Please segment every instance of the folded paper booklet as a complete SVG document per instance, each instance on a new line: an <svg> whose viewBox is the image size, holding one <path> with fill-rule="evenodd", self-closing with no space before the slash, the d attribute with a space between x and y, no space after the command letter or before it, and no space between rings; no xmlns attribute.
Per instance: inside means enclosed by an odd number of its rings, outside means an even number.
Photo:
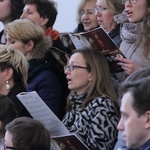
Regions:
<svg viewBox="0 0 150 150"><path fill-rule="evenodd" d="M50 138L52 139L51 150L89 150L89 149L78 137L74 134L69 134L71 135L59 136Z"/></svg>
<svg viewBox="0 0 150 150"><path fill-rule="evenodd" d="M101 51L102 55L103 53L108 62L110 67L110 71L115 73L120 72L124 71L123 70L119 64L118 66L118 62L115 58L118 56L119 57L125 57L123 54L116 45L110 37L103 29L104 28L99 27L99 28L94 29L87 32L75 33L64 33L60 34L60 38L62 42L66 47L71 49L72 51L75 49L81 49L85 48L90 49L96 49L100 51Z"/></svg>
<svg viewBox="0 0 150 150"><path fill-rule="evenodd" d="M85 145L78 137L73 134L72 135L64 125L50 109L39 96L36 91L31 91L33 92L23 92L18 94L17 97L26 108L33 118L39 121L50 131L50 135L52 140L51 145L51 150L80 150L88 150L88 149ZM62 147L63 144L63 149ZM70 146L70 149L69 148Z"/></svg>

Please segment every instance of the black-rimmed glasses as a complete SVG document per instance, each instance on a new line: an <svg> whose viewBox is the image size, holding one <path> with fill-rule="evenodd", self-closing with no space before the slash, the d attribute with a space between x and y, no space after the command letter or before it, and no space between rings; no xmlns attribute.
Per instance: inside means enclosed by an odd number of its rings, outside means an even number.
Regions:
<svg viewBox="0 0 150 150"><path fill-rule="evenodd" d="M127 1L128 1L132 4L134 4L138 1L137 0L122 0L122 3L125 4L126 4Z"/></svg>
<svg viewBox="0 0 150 150"><path fill-rule="evenodd" d="M68 66L64 66L64 72L67 68L69 71L72 71L76 68L81 68L90 70L89 69L89 68L81 66L75 65L66 65Z"/></svg>

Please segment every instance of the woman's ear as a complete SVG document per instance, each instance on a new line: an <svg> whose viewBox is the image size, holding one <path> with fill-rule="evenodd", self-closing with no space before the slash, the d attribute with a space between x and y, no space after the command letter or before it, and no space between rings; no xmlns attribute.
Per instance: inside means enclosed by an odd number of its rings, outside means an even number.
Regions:
<svg viewBox="0 0 150 150"><path fill-rule="evenodd" d="M5 74L6 78L5 77L6 81L10 79L13 75L13 69L11 68L9 68L5 70Z"/></svg>
<svg viewBox="0 0 150 150"><path fill-rule="evenodd" d="M145 114L146 121L145 122L145 127L146 129L150 129L150 111L147 111Z"/></svg>
<svg viewBox="0 0 150 150"><path fill-rule="evenodd" d="M26 51L28 52L32 50L34 46L34 43L31 39L26 45Z"/></svg>
<svg viewBox="0 0 150 150"><path fill-rule="evenodd" d="M46 18L42 18L42 20L40 24L42 26L46 26L46 25L49 20L47 17Z"/></svg>
<svg viewBox="0 0 150 150"><path fill-rule="evenodd" d="M90 72L89 75L88 80L91 81L92 81L93 77L92 79L92 74Z"/></svg>

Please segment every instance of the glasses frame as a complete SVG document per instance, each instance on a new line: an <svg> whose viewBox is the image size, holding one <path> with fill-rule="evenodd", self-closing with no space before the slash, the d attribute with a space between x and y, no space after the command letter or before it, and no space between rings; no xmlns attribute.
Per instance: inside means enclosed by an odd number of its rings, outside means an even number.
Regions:
<svg viewBox="0 0 150 150"><path fill-rule="evenodd" d="M72 71L76 68L80 68L90 70L88 69L90 68L81 66L75 65L66 65L68 66L64 66L64 72L67 68L70 72Z"/></svg>
<svg viewBox="0 0 150 150"><path fill-rule="evenodd" d="M103 7L98 7L98 6L94 8L94 12L95 14L98 13L102 13L109 8Z"/></svg>
<svg viewBox="0 0 150 150"><path fill-rule="evenodd" d="M128 1L132 4L138 3L137 2L137 0L126 0L122 0L122 4L126 4L127 1Z"/></svg>

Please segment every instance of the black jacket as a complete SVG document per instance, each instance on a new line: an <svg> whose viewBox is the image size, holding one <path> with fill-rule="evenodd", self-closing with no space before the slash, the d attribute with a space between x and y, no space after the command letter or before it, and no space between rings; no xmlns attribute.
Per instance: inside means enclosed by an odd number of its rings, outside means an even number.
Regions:
<svg viewBox="0 0 150 150"><path fill-rule="evenodd" d="M108 33L108 34L112 39L117 46L118 47L120 47L120 45L122 41L121 37L120 36L120 25L119 24L115 27L117 28L115 28Z"/></svg>
<svg viewBox="0 0 150 150"><path fill-rule="evenodd" d="M20 101L17 97L17 93L18 94L22 92L26 92L27 91L21 82L17 82L19 83L15 83L15 84L8 94L7 96L14 102L16 109L18 113L18 115L19 117L24 116L31 117L31 116L27 110Z"/></svg>

